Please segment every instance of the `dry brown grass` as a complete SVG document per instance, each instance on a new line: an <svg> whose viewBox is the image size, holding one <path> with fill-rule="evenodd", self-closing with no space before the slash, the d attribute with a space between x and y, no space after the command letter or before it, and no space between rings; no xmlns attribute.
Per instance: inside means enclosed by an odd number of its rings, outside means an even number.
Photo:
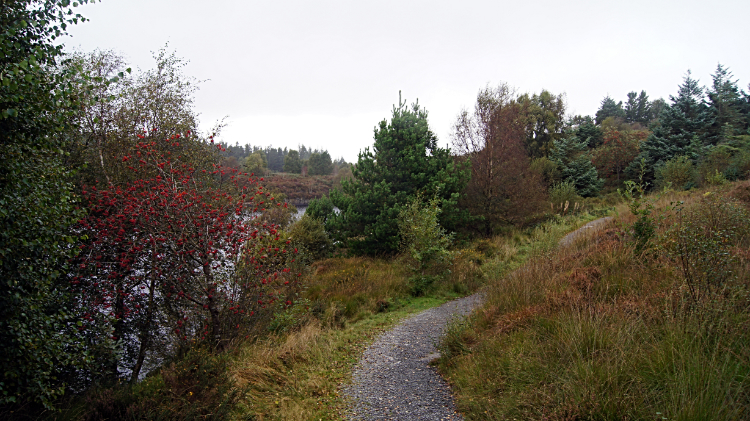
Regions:
<svg viewBox="0 0 750 421"><path fill-rule="evenodd" d="M309 323L299 330L284 336L274 336L241 349L235 357L235 362L230 369L231 376L239 387L249 387L239 411L254 414L257 419L273 419L306 420L321 412L317 399L327 399L326 404L331 405L330 397L335 395L340 376L331 376L327 369L333 369L339 363L333 360L322 369L310 371L305 368L323 363L333 354L330 349L334 344L333 338L321 328L319 323Z"/></svg>
<svg viewBox="0 0 750 421"><path fill-rule="evenodd" d="M460 410L470 419L534 419L545 420L610 419L652 419L658 411L671 419L742 419L750 410L750 314L750 283L750 254L746 246L736 246L731 253L739 258L734 266L735 282L701 304L698 312L683 285L681 273L661 246L668 229L676 223L672 203L682 200L687 208L702 200L702 192L664 194L655 201L654 220L660 228L648 248L638 254L627 231L635 219L623 205L619 209L619 217L602 230L577 240L569 247L535 253L528 263L488 285L486 305L463 330L470 333L471 343L451 344L454 349L469 349L441 362L441 368L454 385ZM451 340L464 337L459 330Z"/></svg>
<svg viewBox="0 0 750 421"><path fill-rule="evenodd" d="M456 258L450 274L439 280L430 297L415 299L410 297L407 283L411 272L397 259L388 260L360 257L326 259L313 264L300 301L309 305L304 321L290 324L291 329L239 347L230 371L238 386L249 390L235 411L238 419L250 415L259 420L284 420L339 419L342 402L338 400L337 387L349 377L352 366L363 349L377 334L400 318L412 312L442 303L446 298L473 291L481 284L482 274L473 258L476 254L470 250L456 252Z"/></svg>

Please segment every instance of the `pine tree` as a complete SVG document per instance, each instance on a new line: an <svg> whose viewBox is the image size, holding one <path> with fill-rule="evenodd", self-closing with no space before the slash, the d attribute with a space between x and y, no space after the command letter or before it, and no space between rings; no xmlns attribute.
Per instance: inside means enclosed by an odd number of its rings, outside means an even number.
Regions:
<svg viewBox="0 0 750 421"><path fill-rule="evenodd" d="M327 224L337 238L346 242L353 253L373 255L396 253L399 249L398 214L419 193L429 197L438 196L442 211L440 221L444 228L452 230L467 216L457 206L459 196L470 176L467 169L455 165L449 149L439 148L437 138L428 126L427 112L416 103L409 108L399 98L399 106L394 106L390 122L382 120L375 130L373 150L367 148L359 154L358 162L353 171L354 180L342 182L342 191L333 190L330 197L334 205L342 211Z"/></svg>

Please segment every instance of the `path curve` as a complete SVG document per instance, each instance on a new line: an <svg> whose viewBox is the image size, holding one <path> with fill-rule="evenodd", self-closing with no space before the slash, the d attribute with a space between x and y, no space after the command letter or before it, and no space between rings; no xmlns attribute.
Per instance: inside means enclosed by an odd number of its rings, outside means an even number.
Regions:
<svg viewBox="0 0 750 421"><path fill-rule="evenodd" d="M455 410L449 386L433 367L427 364L438 356L434 345L442 334L451 317L467 315L481 303L481 294L474 294L422 312L405 320L379 337L364 353L353 372L352 384L344 387L343 392L349 404L347 419L373 421L378 420L464 420Z"/></svg>
<svg viewBox="0 0 750 421"><path fill-rule="evenodd" d="M565 247L572 244L575 240L586 233L591 231L595 231L599 229L608 222L614 218L610 216L609 217L605 217L594 220L579 228L571 232L562 238L559 243L561 247Z"/></svg>
<svg viewBox="0 0 750 421"><path fill-rule="evenodd" d="M348 404L346 419L354 421L369 421L392 420L408 421L463 420L462 416L456 412L449 386L429 362L438 356L434 344L438 341L450 319L457 316L466 316L482 303L482 295L477 293L422 312L403 321L395 327L381 335L373 344L368 347L353 370L352 383L341 388ZM565 236L559 243L561 247L569 246L583 233L600 228L613 217L605 217L590 222Z"/></svg>

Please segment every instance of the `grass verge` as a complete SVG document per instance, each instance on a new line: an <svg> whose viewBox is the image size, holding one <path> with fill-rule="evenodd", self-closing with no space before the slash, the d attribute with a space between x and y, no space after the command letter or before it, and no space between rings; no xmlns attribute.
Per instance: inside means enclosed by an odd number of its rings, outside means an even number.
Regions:
<svg viewBox="0 0 750 421"><path fill-rule="evenodd" d="M340 420L344 403L338 398L340 384L350 379L352 368L365 348L381 333L393 326L405 317L444 303L446 299L421 297L409 299L399 308L393 311L376 313L347 324L343 327L327 327L316 321L306 324L301 329L286 334L272 336L239 349L234 357L229 371L239 387L248 390L235 409L235 418L240 419L269 420Z"/></svg>

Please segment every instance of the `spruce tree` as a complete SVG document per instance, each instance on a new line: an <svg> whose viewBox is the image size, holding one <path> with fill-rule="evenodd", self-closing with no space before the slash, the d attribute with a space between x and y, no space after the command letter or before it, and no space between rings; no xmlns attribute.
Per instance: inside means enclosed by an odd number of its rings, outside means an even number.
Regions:
<svg viewBox="0 0 750 421"><path fill-rule="evenodd" d="M744 93L739 88L736 80L732 80L732 73L720 64L718 64L715 74L712 75L713 81L712 88L707 92L710 103L710 109L713 120L708 136L711 143L715 144L725 140L727 136L732 136L738 134L744 134L748 123L748 116L744 111L744 104L743 97Z"/></svg>
<svg viewBox="0 0 750 421"><path fill-rule="evenodd" d="M577 137L581 140L586 142L588 148L595 148L601 145L603 141L603 136L604 134L601 128L593 123L593 122L586 122L582 124L576 129L575 133Z"/></svg>
<svg viewBox="0 0 750 421"><path fill-rule="evenodd" d="M597 171L591 160L588 150L588 142L584 139L579 139L576 135L571 135L555 142L550 154L550 160L555 163L560 171L562 181L572 182L574 185L578 194L585 197L595 196L603 186L604 180L599 178Z"/></svg>
<svg viewBox="0 0 750 421"><path fill-rule="evenodd" d="M398 214L419 193L427 197L438 197L442 211L440 220L441 226L453 231L468 215L457 208L458 199L470 176L467 168L456 166L448 148L439 148L437 138L428 125L427 112L416 103L409 107L399 99L399 106L394 106L390 122L383 119L375 129L373 148L360 152L357 165L353 169L353 180L342 182L342 191L333 190L330 197L334 205L342 211L327 224L336 238L345 242L353 253L371 255L392 254L399 250Z"/></svg>
<svg viewBox="0 0 750 421"><path fill-rule="evenodd" d="M595 118L596 124L601 124L607 117L625 118L625 111L622 107L622 102L616 102L610 96L606 96L602 101L599 109L596 114Z"/></svg>
<svg viewBox="0 0 750 421"><path fill-rule="evenodd" d="M641 91L639 95L634 91L628 93L628 100L625 105L625 121L629 123L639 123L646 124L650 119L650 104L648 100L648 96L645 91Z"/></svg>
<svg viewBox="0 0 750 421"><path fill-rule="evenodd" d="M641 152L628 169L628 173L633 176L640 170L634 166L644 158L646 162L644 178L649 182L653 180L655 167L661 166L674 157L684 155L691 142L707 143L708 130L713 122L710 111L704 100L703 88L699 86L698 80L692 78L689 70L679 88L677 97L669 96L672 104L664 108L659 118L659 122L653 128L653 132L641 146Z"/></svg>
<svg viewBox="0 0 750 421"><path fill-rule="evenodd" d="M637 101L636 122L646 124L650 121L651 117L652 105L649 101L649 98L645 91L642 90L639 95Z"/></svg>

